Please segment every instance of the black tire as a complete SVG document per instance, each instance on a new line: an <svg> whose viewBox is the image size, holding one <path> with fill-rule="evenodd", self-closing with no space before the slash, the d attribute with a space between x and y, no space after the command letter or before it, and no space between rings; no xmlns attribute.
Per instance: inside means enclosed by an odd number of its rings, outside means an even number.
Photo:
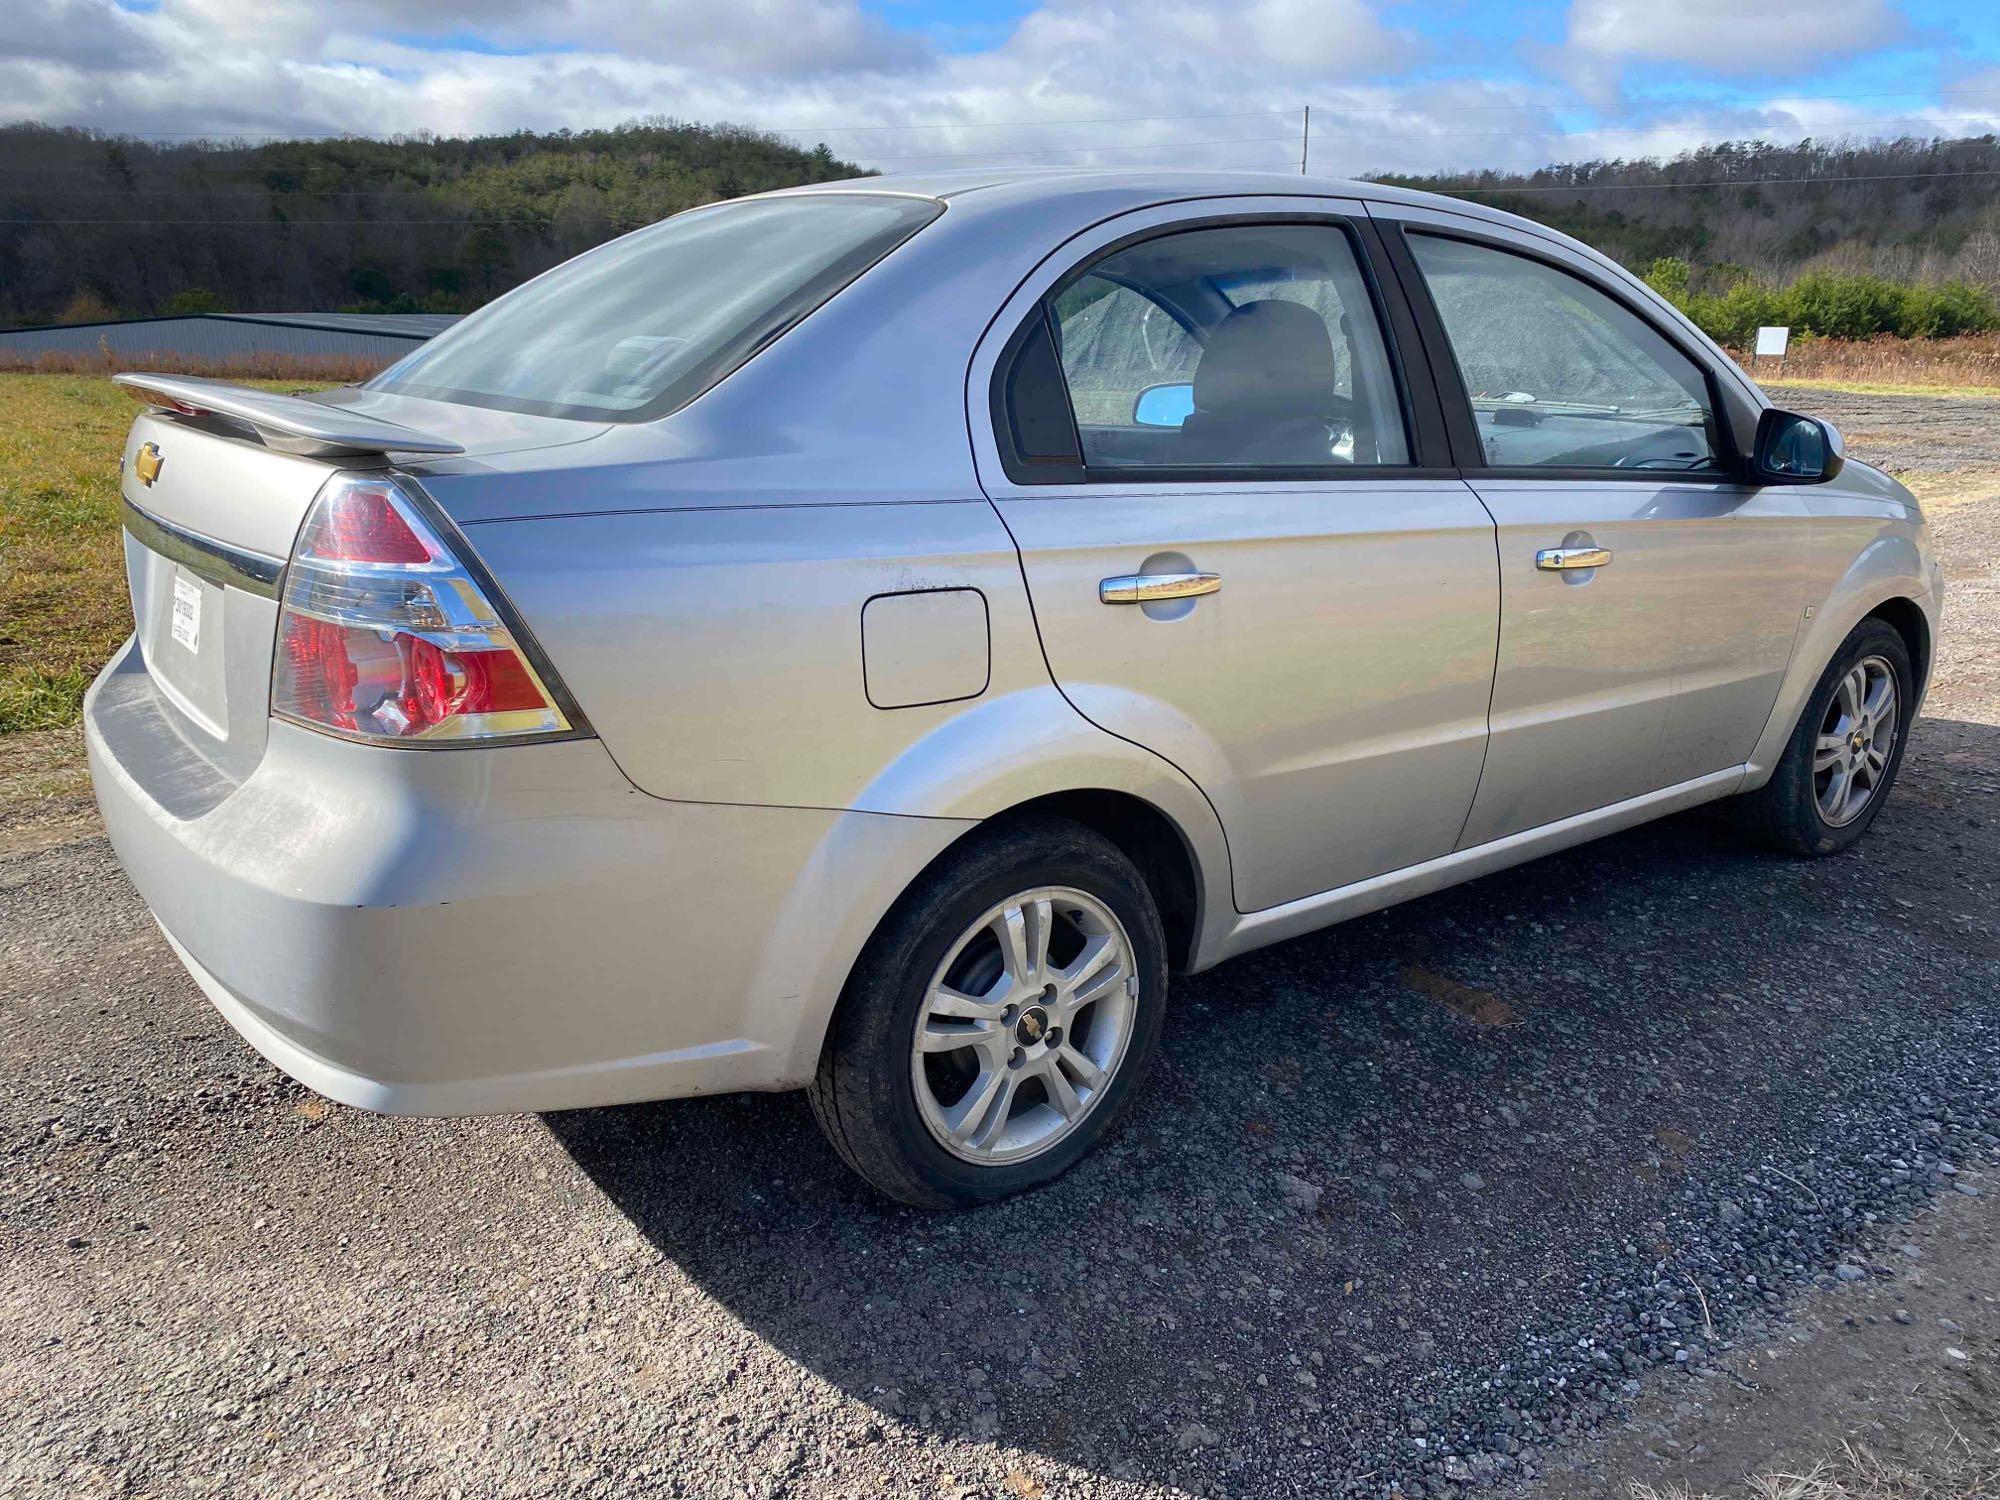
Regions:
<svg viewBox="0 0 2000 1500"><path fill-rule="evenodd" d="M1887 800L1899 770L1909 738L1916 685L1907 645L1899 632L1880 618L1863 620L1841 644L1813 690L1774 773L1766 785L1735 800L1741 826L1757 840L1779 851L1803 857L1825 857L1850 847L1867 831ZM1882 773L1865 806L1851 821L1835 825L1821 811L1813 764L1819 734L1842 681L1859 663L1876 656L1888 662L1895 680L1898 711L1895 738Z"/></svg>
<svg viewBox="0 0 2000 1500"><path fill-rule="evenodd" d="M944 1208L986 1204L1038 1187L1063 1173L1110 1132L1130 1105L1156 1053L1167 995L1166 941L1158 912L1142 874L1117 846L1079 823L1053 816L1027 816L978 833L947 852L885 916L857 963L832 1022L808 1097L827 1139L847 1164L886 1196L915 1207ZM1071 1129L1040 1155L1018 1162L983 1166L946 1151L923 1120L912 1075L911 1052L930 981L962 935L984 913L1018 893L1044 885L1073 887L1105 904L1124 927L1139 985L1129 1039L1101 1094Z"/></svg>

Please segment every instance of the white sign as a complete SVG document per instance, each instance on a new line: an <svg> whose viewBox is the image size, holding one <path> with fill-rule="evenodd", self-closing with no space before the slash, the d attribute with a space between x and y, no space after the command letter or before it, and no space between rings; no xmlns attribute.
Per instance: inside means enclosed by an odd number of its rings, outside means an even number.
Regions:
<svg viewBox="0 0 2000 1500"><path fill-rule="evenodd" d="M172 638L191 652L198 652L203 591L199 582L177 573L174 582L174 596L172 606Z"/></svg>
<svg viewBox="0 0 2000 1500"><path fill-rule="evenodd" d="M1789 327L1764 326L1757 329L1754 354L1759 357L1773 356L1782 358L1788 350Z"/></svg>

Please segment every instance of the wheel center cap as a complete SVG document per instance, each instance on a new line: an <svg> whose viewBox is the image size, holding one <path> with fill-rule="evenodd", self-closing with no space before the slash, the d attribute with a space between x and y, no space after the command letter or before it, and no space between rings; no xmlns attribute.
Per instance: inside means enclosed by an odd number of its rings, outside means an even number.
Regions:
<svg viewBox="0 0 2000 1500"><path fill-rule="evenodd" d="M1049 1025L1047 1013L1040 1006L1032 1006L1022 1013L1017 1024L1017 1034L1022 1044L1032 1045L1038 1042L1045 1036Z"/></svg>

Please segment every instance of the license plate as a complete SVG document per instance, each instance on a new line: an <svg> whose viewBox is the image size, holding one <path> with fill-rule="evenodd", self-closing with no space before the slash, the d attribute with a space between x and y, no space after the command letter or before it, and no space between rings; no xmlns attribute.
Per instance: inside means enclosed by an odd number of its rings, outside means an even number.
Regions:
<svg viewBox="0 0 2000 1500"><path fill-rule="evenodd" d="M172 638L192 653L198 651L199 645L203 591L199 582L177 573L175 577L172 613Z"/></svg>

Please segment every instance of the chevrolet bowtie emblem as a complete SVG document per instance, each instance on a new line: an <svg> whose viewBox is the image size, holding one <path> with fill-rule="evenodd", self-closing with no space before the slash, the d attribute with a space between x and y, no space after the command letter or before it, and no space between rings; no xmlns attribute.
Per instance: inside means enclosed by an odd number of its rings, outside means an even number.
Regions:
<svg viewBox="0 0 2000 1500"><path fill-rule="evenodd" d="M156 444L149 442L142 445L135 456L134 471L143 485L149 488L154 484L163 466L163 456Z"/></svg>

